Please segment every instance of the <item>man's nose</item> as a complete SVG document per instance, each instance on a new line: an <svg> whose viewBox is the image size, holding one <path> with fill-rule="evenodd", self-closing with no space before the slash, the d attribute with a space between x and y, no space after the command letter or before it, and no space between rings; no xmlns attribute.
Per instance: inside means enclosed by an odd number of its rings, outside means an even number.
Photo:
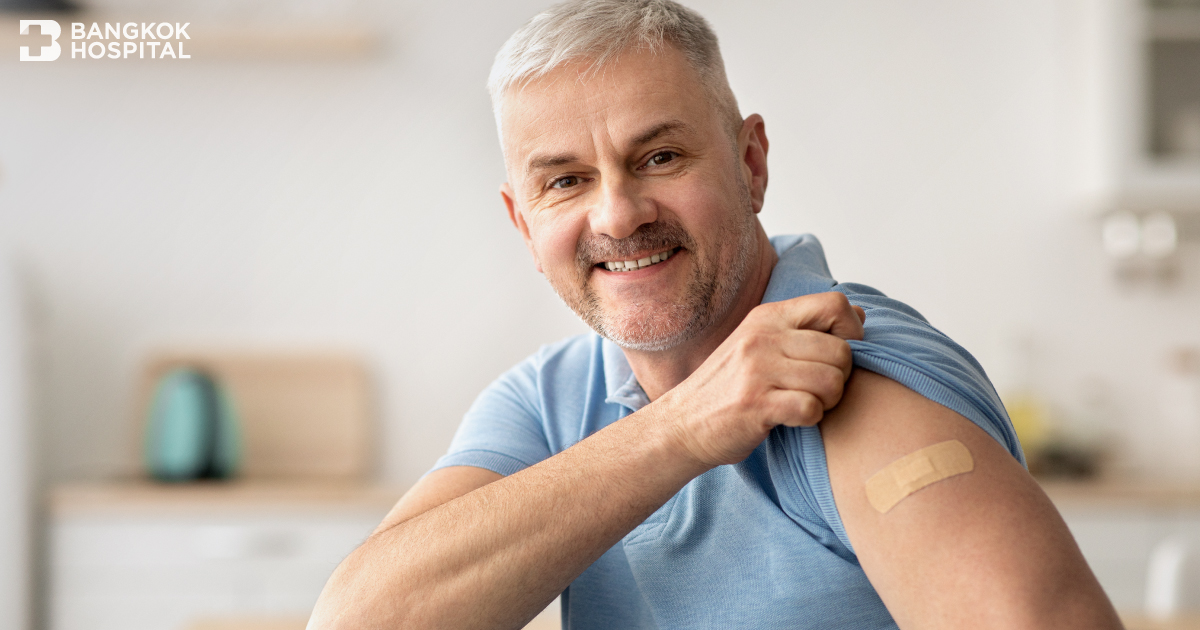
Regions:
<svg viewBox="0 0 1200 630"><path fill-rule="evenodd" d="M605 178L601 186L601 193L597 207L593 208L590 219L592 233L603 234L615 239L621 239L630 236L642 225L654 222L657 218L657 207L653 200L640 195L639 184L634 178L617 176Z"/></svg>

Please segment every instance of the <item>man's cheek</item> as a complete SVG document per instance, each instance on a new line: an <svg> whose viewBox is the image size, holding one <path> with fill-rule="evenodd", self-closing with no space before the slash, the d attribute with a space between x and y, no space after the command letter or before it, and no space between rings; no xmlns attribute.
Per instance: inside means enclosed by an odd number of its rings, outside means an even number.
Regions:
<svg viewBox="0 0 1200 630"><path fill-rule="evenodd" d="M561 275L574 274L577 263L578 252L576 239L568 237L569 233L566 229L553 232L547 243L547 248L542 252L546 255L541 259L545 265L554 269Z"/></svg>

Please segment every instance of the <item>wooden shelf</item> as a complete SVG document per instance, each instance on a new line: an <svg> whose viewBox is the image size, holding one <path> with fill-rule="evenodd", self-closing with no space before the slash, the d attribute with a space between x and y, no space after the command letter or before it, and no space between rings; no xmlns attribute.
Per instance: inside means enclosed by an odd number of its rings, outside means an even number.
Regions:
<svg viewBox="0 0 1200 630"><path fill-rule="evenodd" d="M1200 630L1200 615L1189 615L1162 620L1152 619L1141 614L1122 614L1121 619L1126 626L1127 630Z"/></svg>
<svg viewBox="0 0 1200 630"><path fill-rule="evenodd" d="M1185 482L1162 480L1102 479L1085 481L1067 481L1039 480L1040 485L1055 504L1060 507L1121 507L1162 510L1193 509L1200 510L1200 482Z"/></svg>
<svg viewBox="0 0 1200 630"><path fill-rule="evenodd" d="M371 59L383 55L385 38L380 30L366 25L350 22L337 23L313 22L272 23L236 22L226 19L188 18L176 22L191 22L186 32L190 38L183 40L184 50L190 59L164 61L179 63L191 63L207 61L351 61ZM18 61L19 45L38 46L48 44L49 39L19 35L19 19L41 18L57 20L63 31L57 41L63 49L56 63L155 63L153 59L71 59L71 43L90 40L72 40L70 23L77 22L91 24L164 21L163 17L71 13L29 16L11 14L0 16L0 49L6 52L0 56L0 61Z"/></svg>
<svg viewBox="0 0 1200 630"><path fill-rule="evenodd" d="M246 617L242 618L225 618L203 619L187 626L186 630L304 630L309 622L307 617L280 618L258 617Z"/></svg>
<svg viewBox="0 0 1200 630"><path fill-rule="evenodd" d="M172 369L184 367L200 369L213 376L229 393L239 421L244 451L239 476L248 479L337 479L360 483L369 477L373 452L374 415L370 379L365 365L355 355L337 352L245 350L199 347L157 351L148 355L144 362L134 406L135 435L142 437L156 384ZM143 451L140 443L134 447L134 453Z"/></svg>
<svg viewBox="0 0 1200 630"><path fill-rule="evenodd" d="M359 60L373 57L382 51L382 38L380 34L362 26L351 25L296 24L284 26L264 26L218 24L197 29L192 44L194 59L233 60L315 61L340 60Z"/></svg>
<svg viewBox="0 0 1200 630"><path fill-rule="evenodd" d="M48 507L53 517L69 516L137 513L198 514L267 511L271 512L314 511L340 514L355 511L386 513L403 494L403 489L391 486L319 481L275 481L265 480L168 484L145 480L70 483L56 486L49 491Z"/></svg>

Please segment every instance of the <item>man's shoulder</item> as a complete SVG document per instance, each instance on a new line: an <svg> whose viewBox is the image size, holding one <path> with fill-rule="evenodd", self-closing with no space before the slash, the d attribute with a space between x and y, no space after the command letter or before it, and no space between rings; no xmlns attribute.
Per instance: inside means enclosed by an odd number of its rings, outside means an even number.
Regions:
<svg viewBox="0 0 1200 630"><path fill-rule="evenodd" d="M603 339L595 333L582 333L542 345L519 365L523 365L539 374L567 370L585 369L602 350Z"/></svg>
<svg viewBox="0 0 1200 630"><path fill-rule="evenodd" d="M763 301L779 301L822 291L836 291L845 294L851 303L865 309L864 339L851 342L855 366L886 376L911 390L964 416L983 429L1021 462L1023 455L1007 414L984 369L968 351L934 326L916 309L867 285L836 281L829 270L822 246L815 236L807 234L799 236L778 236L771 239L780 256Z"/></svg>
<svg viewBox="0 0 1200 630"><path fill-rule="evenodd" d="M492 387L520 391L531 396L550 387L560 392L564 389L583 388L588 386L587 374L593 369L603 365L603 339L594 333L583 333L540 346L537 350L512 367L493 382Z"/></svg>
<svg viewBox="0 0 1200 630"><path fill-rule="evenodd" d="M451 466L475 466L505 475L512 474L563 450L577 439L578 429L570 426L572 401L584 399L595 378L590 376L589 367L601 344L595 335L583 334L545 345L502 374L479 394L465 415L446 456L440 459L433 469Z"/></svg>

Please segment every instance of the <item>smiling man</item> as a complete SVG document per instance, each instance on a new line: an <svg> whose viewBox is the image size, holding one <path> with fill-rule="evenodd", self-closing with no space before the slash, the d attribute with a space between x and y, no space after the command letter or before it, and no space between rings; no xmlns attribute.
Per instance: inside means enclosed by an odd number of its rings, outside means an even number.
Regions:
<svg viewBox="0 0 1200 630"><path fill-rule="evenodd" d="M667 0L592 0L559 5L532 19L499 51L490 82L509 179L500 189L510 218L553 288L596 332L542 348L487 388L468 412L447 455L400 501L372 536L335 571L318 604L309 628L519 628L561 593L565 628L1119 628L1119 622L1061 519L1027 472L1011 425L983 370L965 350L930 326L918 312L866 286L834 282L813 236L768 238L758 221L767 185L767 137L761 116L742 117L727 82L716 38L699 15Z"/></svg>

